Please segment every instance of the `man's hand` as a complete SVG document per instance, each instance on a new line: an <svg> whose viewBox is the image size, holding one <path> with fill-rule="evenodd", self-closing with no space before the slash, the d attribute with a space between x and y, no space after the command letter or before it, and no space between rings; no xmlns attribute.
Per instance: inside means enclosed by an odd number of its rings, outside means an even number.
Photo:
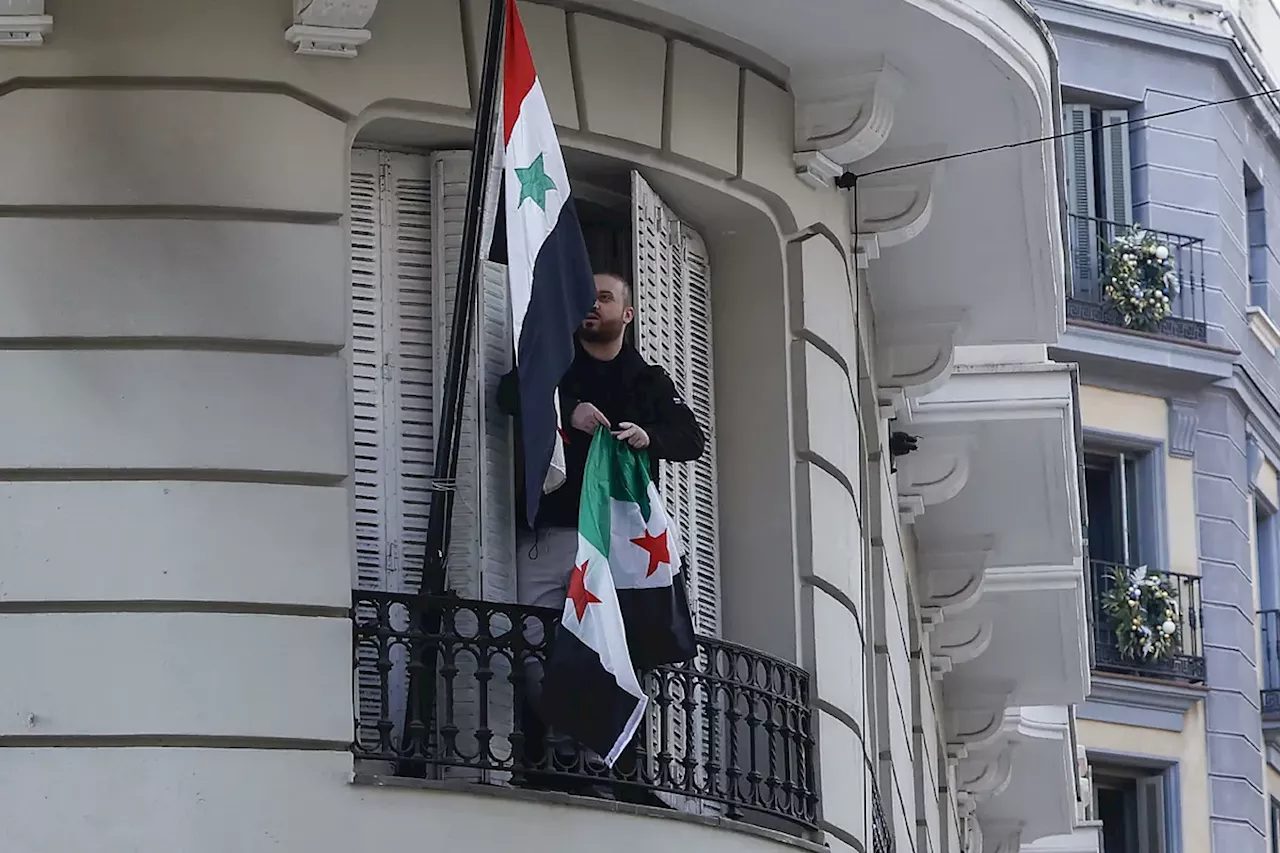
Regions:
<svg viewBox="0 0 1280 853"><path fill-rule="evenodd" d="M625 441L633 448L638 450L647 448L650 443L650 437L644 429L633 423L624 422L619 423L620 431L614 434L617 439L621 441Z"/></svg>
<svg viewBox="0 0 1280 853"><path fill-rule="evenodd" d="M574 409L570 421L574 428L589 435L593 435L598 427L602 426L608 429L610 424L607 418L592 404L583 402Z"/></svg>

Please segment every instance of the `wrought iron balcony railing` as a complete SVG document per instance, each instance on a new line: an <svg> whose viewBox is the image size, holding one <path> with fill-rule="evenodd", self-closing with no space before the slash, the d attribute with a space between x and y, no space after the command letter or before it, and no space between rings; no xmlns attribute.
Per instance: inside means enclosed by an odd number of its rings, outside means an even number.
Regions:
<svg viewBox="0 0 1280 853"><path fill-rule="evenodd" d="M528 704L528 667L545 661L560 614L552 610L463 599L358 591L353 593L354 655L358 700L354 753L376 772L495 785L548 787L796 829L799 834L818 825L818 801L809 677L802 669L744 647L704 637L698 639L699 655L690 665L658 667L641 678L651 700L646 723L612 770L576 746L544 731Z"/></svg>
<svg viewBox="0 0 1280 853"><path fill-rule="evenodd" d="M1261 698L1262 715L1273 720L1280 720L1280 610L1271 609L1258 612L1258 620L1261 639L1263 668Z"/></svg>
<svg viewBox="0 0 1280 853"><path fill-rule="evenodd" d="M1125 327L1124 321L1118 312L1107 304L1104 294L1106 248L1129 229L1128 225L1101 219L1070 214L1068 218L1068 242L1072 285L1066 308L1068 319ZM1172 301L1172 313L1150 332L1168 338L1204 343L1207 339L1204 241L1199 238L1148 229L1169 251L1178 284L1178 294Z"/></svg>
<svg viewBox="0 0 1280 853"><path fill-rule="evenodd" d="M894 844L892 830L880 796L878 782L872 777L871 782L873 824L872 829L872 853L894 853Z"/></svg>
<svg viewBox="0 0 1280 853"><path fill-rule="evenodd" d="M1108 611L1107 602L1116 588L1116 570L1132 573L1134 568L1095 559L1091 563L1091 595L1095 652L1095 668L1100 671L1201 684L1205 678L1205 664L1200 627L1200 590L1198 577L1170 572L1159 572L1168 595L1176 604L1179 616L1171 642L1171 653L1158 657L1142 655L1140 651L1124 649L1117 632L1118 616ZM1160 630L1161 625L1152 625L1153 630Z"/></svg>

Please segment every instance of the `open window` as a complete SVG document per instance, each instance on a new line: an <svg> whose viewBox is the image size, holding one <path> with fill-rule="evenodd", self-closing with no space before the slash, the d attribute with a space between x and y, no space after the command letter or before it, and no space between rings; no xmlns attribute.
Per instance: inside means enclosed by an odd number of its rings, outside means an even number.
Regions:
<svg viewBox="0 0 1280 853"><path fill-rule="evenodd" d="M1175 776L1175 768L1154 769L1094 764L1093 771L1095 804L1094 815L1102 824L1102 853L1177 853L1179 836L1177 822L1181 813Z"/></svg>
<svg viewBox="0 0 1280 853"><path fill-rule="evenodd" d="M1107 448L1086 449L1085 460L1085 479L1090 559L1097 561L1134 566L1157 563L1160 557L1155 463L1150 451L1114 450Z"/></svg>
<svg viewBox="0 0 1280 853"><path fill-rule="evenodd" d="M1129 110L1101 108L1088 104L1065 104L1063 114L1064 148L1067 182L1068 233L1071 255L1074 295L1078 298L1094 301L1100 298L1103 251L1102 247L1133 222L1133 206L1129 114Z"/></svg>
<svg viewBox="0 0 1280 853"><path fill-rule="evenodd" d="M351 200L353 437L357 587L409 593L420 586L425 532L432 495L447 487L456 489L449 559L448 588L465 597L503 602L514 599L514 439L510 422L493 404L498 380L512 365L511 322L504 267L486 262L478 300L456 484L433 483L434 426L440 402L458 267L470 155L467 151L410 154L362 148L352 151ZM709 437L707 454L696 463L663 465L662 491L684 538L689 562L690 600L699 632L715 635L719 632L718 515L715 480L714 406L709 261L701 236L673 213L638 174L631 174L631 198L586 189L580 201L584 234L595 266L632 273L636 306L633 339L645 359L666 369Z"/></svg>
<svg viewBox="0 0 1280 853"><path fill-rule="evenodd" d="M453 483L433 482L437 414L440 410L459 266L470 157L468 150L414 154L359 147L352 152L350 193L352 432L356 588L369 592L412 593L421 589L426 530L433 497L450 488L455 495L447 564L446 588L465 599L502 603L515 601L515 439L512 421L496 409L497 384L513 363L512 325L505 266L486 262L478 292L464 402L457 476ZM582 223L592 262L599 268L632 273L637 317L632 336L645 360L664 367L708 434L708 451L697 463L663 465L661 490L685 543L689 599L699 633L719 635L718 510L716 488L709 261L698 232L680 220L639 176L619 169L621 187L630 178L631 194L602 192L583 181ZM408 684L405 644L393 644L380 664L374 646L362 647L358 673L361 719L403 719ZM454 691L472 691L474 702L458 694L453 714L479 713L479 696L487 694L490 705L511 703L495 685L483 694L473 674L455 674ZM684 751L683 711L671 745L677 752ZM490 707L490 718L503 717L502 709Z"/></svg>

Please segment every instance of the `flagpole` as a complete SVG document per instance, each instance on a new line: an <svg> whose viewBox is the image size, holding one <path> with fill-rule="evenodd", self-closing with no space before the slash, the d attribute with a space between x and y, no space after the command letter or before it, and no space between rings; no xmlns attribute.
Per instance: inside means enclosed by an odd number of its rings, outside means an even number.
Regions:
<svg viewBox="0 0 1280 853"><path fill-rule="evenodd" d="M452 517L466 382L477 281L481 267L481 241L487 179L493 156L507 0L491 0L476 117L459 268L433 468L434 493L430 505L420 595L441 595L447 591L446 556ZM433 724L437 661L435 648L415 642L410 649L411 658L418 658L422 669L410 664L401 747L406 753L421 750L422 754L406 756L409 760L397 763L396 774L422 778L426 767L418 760L426 755L426 738ZM439 634L443 615L437 605L411 611L412 622L429 638Z"/></svg>
<svg viewBox="0 0 1280 853"><path fill-rule="evenodd" d="M475 124L457 287L452 320L434 462L433 481L436 491L430 504L421 592L428 595L444 593L447 585L446 554L450 535L460 443L460 429L464 413L465 393L477 281L481 270L481 241L487 179L493 158L507 0L490 0L490 6Z"/></svg>

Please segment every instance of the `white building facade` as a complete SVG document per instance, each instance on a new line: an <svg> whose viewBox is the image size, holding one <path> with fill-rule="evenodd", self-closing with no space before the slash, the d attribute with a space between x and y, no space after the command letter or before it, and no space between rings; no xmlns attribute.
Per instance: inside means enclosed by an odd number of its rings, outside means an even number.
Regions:
<svg viewBox="0 0 1280 853"><path fill-rule="evenodd" d="M1055 49L1042 22L1019 0L810 1L801 15L783 0L600 0L519 6L563 145L593 257L634 275L641 351L674 375L711 439L704 460L668 470L663 487L691 546L690 595L705 654L692 669L658 673L640 773L658 804L639 805L517 789L510 760L517 743L512 434L492 395L512 356L501 266L484 269L457 482L431 480L485 17L484 0L65 0L0 4L0 387L9 406L0 422L0 816L12 851L382 850L427 845L473 849L695 848L700 850L1095 851L1069 706L1085 699L1089 678L1074 369L1045 358L1065 327L1061 174L1052 142L957 158L966 151L1054 135L1062 125ZM426 512L443 488L457 493L448 582L457 600L414 611Z"/></svg>

